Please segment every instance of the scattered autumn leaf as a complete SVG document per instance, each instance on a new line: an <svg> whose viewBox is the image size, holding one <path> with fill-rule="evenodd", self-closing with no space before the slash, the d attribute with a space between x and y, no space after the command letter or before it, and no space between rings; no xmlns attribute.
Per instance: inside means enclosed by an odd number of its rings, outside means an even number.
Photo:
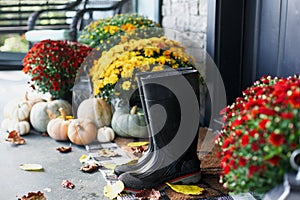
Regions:
<svg viewBox="0 0 300 200"><path fill-rule="evenodd" d="M7 138L6 137L6 141L11 142L14 144L21 145L25 143L25 139L20 136L18 131L14 130L13 130L11 131L10 131Z"/></svg>
<svg viewBox="0 0 300 200"><path fill-rule="evenodd" d="M41 136L44 137L49 137L48 133L46 132L42 132Z"/></svg>
<svg viewBox="0 0 300 200"><path fill-rule="evenodd" d="M145 150L146 152L148 148L146 147L141 146L137 147L132 147L131 150L133 151L133 155L137 157L140 157L144 154Z"/></svg>
<svg viewBox="0 0 300 200"><path fill-rule="evenodd" d="M61 153L67 153L72 151L72 147L70 146L66 147L57 147L56 150L57 150Z"/></svg>
<svg viewBox="0 0 300 200"><path fill-rule="evenodd" d="M98 155L102 157L115 157L120 155L113 150L106 149L102 149L98 151Z"/></svg>
<svg viewBox="0 0 300 200"><path fill-rule="evenodd" d="M20 200L46 200L46 198L42 192L38 191L39 192L30 192L26 195L24 195L20 198L17 199Z"/></svg>
<svg viewBox="0 0 300 200"><path fill-rule="evenodd" d="M125 188L123 182L121 181L116 181L115 183L104 186L104 195L109 198L112 199L116 198L124 189Z"/></svg>
<svg viewBox="0 0 300 200"><path fill-rule="evenodd" d="M96 163L91 163L93 164L88 164L81 167L80 170L84 172L91 173L96 172L99 168L100 166Z"/></svg>
<svg viewBox="0 0 300 200"><path fill-rule="evenodd" d="M171 184L167 182L166 183L170 188L176 192L183 194L190 195L198 195L202 194L205 189L200 187L196 185L179 185Z"/></svg>
<svg viewBox="0 0 300 200"><path fill-rule="evenodd" d="M86 162L91 159L91 156L89 155L83 154L79 159L80 162L82 163Z"/></svg>
<svg viewBox="0 0 300 200"><path fill-rule="evenodd" d="M104 167L107 169L114 170L115 169L117 165L112 163L104 163L103 166Z"/></svg>
<svg viewBox="0 0 300 200"><path fill-rule="evenodd" d="M137 197L142 200L159 200L161 196L160 192L156 190L152 189L153 190L147 189L149 190L144 190L135 194L135 197Z"/></svg>
<svg viewBox="0 0 300 200"><path fill-rule="evenodd" d="M149 144L149 141L144 141L146 142L131 142L126 145L129 147L136 147L145 146Z"/></svg>
<svg viewBox="0 0 300 200"><path fill-rule="evenodd" d="M69 181L67 180L63 180L61 184L64 188L70 189L74 189L75 187L75 185Z"/></svg>
<svg viewBox="0 0 300 200"><path fill-rule="evenodd" d="M42 165L38 164L20 164L19 166L22 170L29 171L42 171L43 169Z"/></svg>

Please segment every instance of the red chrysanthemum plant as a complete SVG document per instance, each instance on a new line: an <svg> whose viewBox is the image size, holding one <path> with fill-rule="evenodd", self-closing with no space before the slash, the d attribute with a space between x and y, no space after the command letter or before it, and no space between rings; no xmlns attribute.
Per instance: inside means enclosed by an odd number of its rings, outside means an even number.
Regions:
<svg viewBox="0 0 300 200"><path fill-rule="evenodd" d="M64 41L44 40L37 43L30 49L26 55L23 60L23 72L30 75L31 79L29 83L33 89L45 94L46 93L50 93L53 99L62 98L66 96L70 91L74 84L75 79L79 68L82 63L92 49L86 45L76 42Z"/></svg>
<svg viewBox="0 0 300 200"><path fill-rule="evenodd" d="M293 150L300 147L300 76L296 75L295 76L286 78L279 78L263 77L258 81L244 91L242 97L237 98L233 104L228 106L222 111L224 124L220 134L215 142L220 145L222 149L221 156L221 167L223 171L220 178L220 182L231 191L235 193L253 191L260 193L264 193L283 181L283 176L287 171L292 170L289 163L290 156Z"/></svg>

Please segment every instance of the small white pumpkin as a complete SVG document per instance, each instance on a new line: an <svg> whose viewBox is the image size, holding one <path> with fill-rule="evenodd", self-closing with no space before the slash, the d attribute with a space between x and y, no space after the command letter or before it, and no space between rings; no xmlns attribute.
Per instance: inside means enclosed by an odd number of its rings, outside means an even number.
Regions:
<svg viewBox="0 0 300 200"><path fill-rule="evenodd" d="M112 128L104 126L104 127L99 128L98 131L97 136L97 140L102 143L109 142L113 141L115 137L115 134Z"/></svg>
<svg viewBox="0 0 300 200"><path fill-rule="evenodd" d="M21 121L17 123L16 123L14 127L15 128L13 129L18 131L20 135L25 135L29 133L30 131L30 123L27 121Z"/></svg>
<svg viewBox="0 0 300 200"><path fill-rule="evenodd" d="M97 137L97 127L94 123L94 122L88 119L73 119L69 125L68 130L68 137L72 143L79 145L86 145L90 143L96 139Z"/></svg>
<svg viewBox="0 0 300 200"><path fill-rule="evenodd" d="M29 133L30 129L30 123L27 121L19 121L7 118L6 118L2 121L1 125L2 129L9 131L15 130L19 132L20 135L25 135Z"/></svg>
<svg viewBox="0 0 300 200"><path fill-rule="evenodd" d="M4 117L7 118L8 118L21 121L26 120L28 120L30 113L31 108L29 104L25 101L20 101L16 100L8 103L4 106Z"/></svg>
<svg viewBox="0 0 300 200"><path fill-rule="evenodd" d="M61 114L59 117L55 118L50 120L47 126L47 131L50 137L56 140L61 141L67 141L68 139L68 127L72 119L72 116L67 116L63 108L60 108L59 110ZM51 113L52 112L48 110L49 114L49 116L54 115Z"/></svg>

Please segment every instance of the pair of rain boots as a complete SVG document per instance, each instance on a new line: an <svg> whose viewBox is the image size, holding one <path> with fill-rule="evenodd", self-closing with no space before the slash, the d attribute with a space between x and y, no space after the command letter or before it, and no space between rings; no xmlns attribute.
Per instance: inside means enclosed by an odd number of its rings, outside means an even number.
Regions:
<svg viewBox="0 0 300 200"><path fill-rule="evenodd" d="M197 182L201 179L200 164L197 154L197 146L200 114L199 101L199 76L198 71L190 68L181 68L176 70L170 69L157 72L146 72L137 74L140 97L146 120L148 125L149 139L149 146L147 152L134 164L125 164L116 167L115 172L120 180L125 184L125 191L136 192L145 189L164 189L166 182L188 184Z"/></svg>

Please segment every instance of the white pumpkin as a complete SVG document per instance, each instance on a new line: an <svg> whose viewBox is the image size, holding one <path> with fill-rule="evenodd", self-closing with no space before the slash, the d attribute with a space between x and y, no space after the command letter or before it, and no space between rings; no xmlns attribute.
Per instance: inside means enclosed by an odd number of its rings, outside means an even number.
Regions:
<svg viewBox="0 0 300 200"><path fill-rule="evenodd" d="M61 107L59 110L61 114L62 115L58 117L50 120L47 126L47 131L50 137L56 140L61 141L67 141L68 139L68 127L72 119L72 116L66 116L65 112ZM51 111L48 111L51 116L53 114L49 112Z"/></svg>
<svg viewBox="0 0 300 200"><path fill-rule="evenodd" d="M77 118L85 119L89 119L93 121L98 128L105 126L109 126L111 122L112 115L111 106L104 100L100 98L90 98L81 102L81 103L78 108L77 113Z"/></svg>
<svg viewBox="0 0 300 200"><path fill-rule="evenodd" d="M26 120L30 119L29 118L31 108L29 104L25 101L21 101L15 100L16 101L12 101L6 104L4 108L4 117L7 118L8 118L21 121Z"/></svg>
<svg viewBox="0 0 300 200"><path fill-rule="evenodd" d="M52 112L53 117L52 115L53 118L58 117L60 114L59 108L63 108L67 116L68 115L72 115L72 107L70 103L68 101L64 100L52 100L54 101L42 102L37 103L32 107L30 115L30 121L34 129L40 132L46 132L47 130L47 126L50 120L50 115L49 117L48 111Z"/></svg>
<svg viewBox="0 0 300 200"><path fill-rule="evenodd" d="M6 118L2 121L1 125L2 129L9 131L15 130L19 132L20 135L25 135L29 133L30 131L30 123L27 121L17 121L12 119Z"/></svg>
<svg viewBox="0 0 300 200"><path fill-rule="evenodd" d="M115 134L112 128L104 126L104 127L98 129L97 136L97 140L102 143L109 142L113 141L115 137Z"/></svg>
<svg viewBox="0 0 300 200"><path fill-rule="evenodd" d="M71 142L78 145L86 145L90 143L96 139L97 137L97 127L94 123L94 122L88 119L73 119L69 125L68 130L68 137Z"/></svg>
<svg viewBox="0 0 300 200"><path fill-rule="evenodd" d="M15 128L13 129L18 131L20 135L25 135L29 133L30 131L30 123L27 121L21 121L17 123L16 123L14 127Z"/></svg>

